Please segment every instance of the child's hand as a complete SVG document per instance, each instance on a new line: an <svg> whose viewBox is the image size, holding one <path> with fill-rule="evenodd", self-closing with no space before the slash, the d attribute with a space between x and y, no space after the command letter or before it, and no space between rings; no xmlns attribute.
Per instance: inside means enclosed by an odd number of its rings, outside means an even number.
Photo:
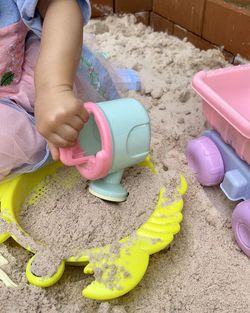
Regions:
<svg viewBox="0 0 250 313"><path fill-rule="evenodd" d="M47 139L52 156L54 160L59 160L59 147L66 147L74 145L84 124L88 119L88 114L83 107L82 101L75 97L72 91L68 90L52 90L37 95L35 110L36 122L38 131Z"/></svg>

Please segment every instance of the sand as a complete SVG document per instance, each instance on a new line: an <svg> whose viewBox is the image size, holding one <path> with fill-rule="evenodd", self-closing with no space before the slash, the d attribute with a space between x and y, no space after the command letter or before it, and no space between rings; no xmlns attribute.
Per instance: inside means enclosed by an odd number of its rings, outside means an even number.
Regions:
<svg viewBox="0 0 250 313"><path fill-rule="evenodd" d="M122 184L130 194L126 201L119 203L113 203L99 199L88 192L88 181L82 178L75 168L62 168L57 171L55 175L46 177L41 183L41 185L46 185L46 192L34 203L29 203L29 198L33 198L36 192L32 193L20 211L20 225L35 241L45 244L40 246L36 245L34 250L38 251L38 255L32 265L31 269L34 274L38 276L51 276L55 273L60 262L73 256L81 256L86 248L102 247L108 244L113 244L114 253L119 254L119 247L116 247L119 240L131 234L142 224L147 220L155 207L161 186L169 187L168 193L170 198L173 194L175 189L179 183L179 178L175 171L165 171L161 168L157 176L149 170L151 169L136 166L126 170L124 174ZM25 244L25 237L22 241L17 233L18 241ZM147 190L148 197L142 197L145 192ZM16 235L18 230L14 230Z"/></svg>
<svg viewBox="0 0 250 313"><path fill-rule="evenodd" d="M94 312L105 313L125 312L129 313L198 312L237 312L246 313L250 311L249 291L250 287L250 272L249 259L240 251L233 238L230 219L234 204L227 201L217 188L207 190L199 186L189 169L183 152L187 142L201 133L205 125L201 110L201 101L190 88L191 77L200 69L218 68L228 65L220 51L216 50L201 51L188 43L162 33L155 33L141 24L135 25L133 17L126 16L122 18L109 17L104 21L92 21L86 31L94 37L98 49L105 51L117 65L134 68L139 72L142 82L142 92L129 92L125 95L135 98L145 105L151 117L152 133L151 155L160 173L183 173L189 183L189 191L185 197L184 218L181 231L175 238L174 243L167 249L151 257L150 264L145 277L135 289L121 298L105 303L82 298L81 290L92 281L91 276L84 275L81 268L68 267L59 283L48 289L41 289L27 284L25 276L25 265L31 255L11 240L0 246L0 251L10 263L2 267L19 287L11 290L0 283L0 312L7 313L21 312L62 313L90 313ZM137 201L144 204L142 220L148 216L159 182L151 181L143 192L137 196L134 205L138 210ZM127 185L135 190L140 187L138 183L141 174L134 178L137 169L130 169L125 179L131 182ZM30 228L34 226L35 218L31 218ZM99 200L93 199L90 205L97 204ZM121 235L131 230L123 228ZM108 228L104 238L110 238ZM28 227L27 218L22 220ZM140 213L132 210L133 216ZM138 219L132 228L137 226ZM124 223L126 216L122 216Z"/></svg>

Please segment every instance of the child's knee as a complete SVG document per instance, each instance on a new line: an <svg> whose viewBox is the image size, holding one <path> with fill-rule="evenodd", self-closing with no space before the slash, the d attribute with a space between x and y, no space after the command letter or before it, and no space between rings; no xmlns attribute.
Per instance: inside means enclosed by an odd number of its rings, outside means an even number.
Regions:
<svg viewBox="0 0 250 313"><path fill-rule="evenodd" d="M41 160L41 154L45 152L46 146L46 142L38 132L26 114L18 111L10 107L0 105L0 118L4 122L0 124L0 178L9 174L12 170L21 166L25 164L34 164Z"/></svg>

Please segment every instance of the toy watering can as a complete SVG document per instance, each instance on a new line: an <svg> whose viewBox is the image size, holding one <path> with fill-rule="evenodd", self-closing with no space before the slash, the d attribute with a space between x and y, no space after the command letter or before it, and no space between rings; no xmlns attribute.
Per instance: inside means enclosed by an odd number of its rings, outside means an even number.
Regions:
<svg viewBox="0 0 250 313"><path fill-rule="evenodd" d="M98 197L109 201L120 202L126 200L128 193L120 183L122 178L123 172L126 167L132 166L143 161L149 153L150 139L150 126L149 117L143 106L137 101L133 99L128 98L98 103L85 103L84 106L89 114L89 119L81 131L78 142L74 147L60 149L60 159L66 165L75 166L83 177L91 181L89 188L90 193Z"/></svg>

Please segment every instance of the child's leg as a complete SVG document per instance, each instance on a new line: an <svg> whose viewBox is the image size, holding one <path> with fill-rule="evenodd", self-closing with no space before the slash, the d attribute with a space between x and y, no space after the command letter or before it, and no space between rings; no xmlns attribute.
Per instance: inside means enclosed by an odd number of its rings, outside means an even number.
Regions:
<svg viewBox="0 0 250 313"><path fill-rule="evenodd" d="M42 136L37 131L28 114L17 109L15 107L0 103L0 120L1 118L0 127L0 180L12 172L27 172L33 169L46 158L47 153L46 148L46 142Z"/></svg>

